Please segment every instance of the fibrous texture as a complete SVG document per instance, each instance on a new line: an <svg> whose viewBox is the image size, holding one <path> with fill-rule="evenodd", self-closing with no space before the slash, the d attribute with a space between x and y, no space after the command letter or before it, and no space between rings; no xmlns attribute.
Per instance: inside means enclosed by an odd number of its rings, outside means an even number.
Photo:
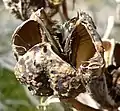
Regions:
<svg viewBox="0 0 120 111"><path fill-rule="evenodd" d="M71 97L76 97L79 93L83 92L88 91L93 94L93 93L98 94L93 90L96 85L92 85L94 80L98 82L99 85L102 84L98 81L102 80L103 84L97 88L105 87L106 89L106 85L104 82L104 60L103 56L104 50L100 37L96 30L96 28L90 16L84 12L79 12L77 17L75 17L66 22L60 25L58 21L54 21L49 18L44 10L45 9L40 9L35 13L26 21L17 28L14 33L12 38L13 48L14 53L17 59L17 63L15 67L15 74L18 80L23 84L27 85L28 89L34 93L35 95L44 96L56 95L62 98ZM103 96L105 94L107 95L105 91L102 91ZM97 78L103 78L100 80ZM96 99L97 94L94 98Z"/></svg>

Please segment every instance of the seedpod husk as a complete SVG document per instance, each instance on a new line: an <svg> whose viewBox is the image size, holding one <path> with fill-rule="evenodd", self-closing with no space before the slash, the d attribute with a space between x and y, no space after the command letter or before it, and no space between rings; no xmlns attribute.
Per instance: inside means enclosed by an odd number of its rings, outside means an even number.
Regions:
<svg viewBox="0 0 120 111"><path fill-rule="evenodd" d="M35 42L33 43L31 38L31 41L27 40L27 42L31 47L26 46L25 42L20 41L20 43L15 41L20 40L15 36L13 36L13 49L15 49L15 54L17 51L17 57L19 58L15 68L15 72L16 76L20 82L27 85L30 91L31 90L35 95L44 96L56 95L62 98L71 97L75 97L86 90L89 90L93 94L96 87L94 80L93 81L94 77L96 82L97 81L102 78L103 85L105 85L104 82L105 82L104 77L104 68L105 64L104 59L104 49L99 34L97 33L96 28L90 16L84 12L80 12L77 17L75 17L71 19L65 23L59 28L57 27L52 27L56 25L49 22L51 21L45 19L47 15L41 16L34 14L34 16L23 25L21 29L25 27L27 23L30 24L28 23L38 24L38 27L35 25L35 30L30 29L32 37L35 39ZM13 35L18 34L23 39L21 40L26 40L27 35L26 35L27 30L23 30L23 34L25 33L25 36L21 36L23 35L18 33L22 30L18 30L18 32L17 31ZM26 53L24 50L22 54L21 53L20 55L19 50L16 50L15 46L19 46L26 50ZM58 37L56 33L52 33L50 32L54 32L54 28L62 35ZM41 13L45 14L43 9L40 9L40 15ZM56 35L57 37L59 39L56 39ZM44 21L44 20L44 19L48 21ZM102 94L104 95L104 91ZM96 95L95 93L95 97L96 99ZM36 36L33 35L36 34ZM50 27L47 26L49 25ZM37 37L38 39L35 38ZM101 88L100 86L99 89Z"/></svg>

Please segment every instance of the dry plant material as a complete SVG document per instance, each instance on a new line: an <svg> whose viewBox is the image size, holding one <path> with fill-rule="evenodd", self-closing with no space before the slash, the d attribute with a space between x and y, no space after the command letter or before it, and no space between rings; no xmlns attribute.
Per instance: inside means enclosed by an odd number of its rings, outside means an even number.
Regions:
<svg viewBox="0 0 120 111"><path fill-rule="evenodd" d="M71 104L75 109L76 107L77 111L102 111L98 109L95 109L86 105L81 103L75 99L73 98L70 98L61 100L61 101Z"/></svg>
<svg viewBox="0 0 120 111"><path fill-rule="evenodd" d="M86 91L91 94L94 99L104 107L114 107L115 103L109 95L108 86L107 88L106 79L104 73L105 70L104 51L103 45L99 35L96 30L96 28L90 16L84 12L80 11L77 16L73 18L62 24L58 24L60 22L51 20L43 8L36 12L31 15L30 19L22 23L15 31L12 38L13 50L17 58L17 63L15 67L15 74L17 78L21 83L26 85L30 91L34 94L40 96L45 96L56 95L60 98L74 98L81 93Z"/></svg>
<svg viewBox="0 0 120 111"><path fill-rule="evenodd" d="M120 58L119 60L120 56L120 43L118 41L115 45L114 54L113 55L115 64L117 68L120 67Z"/></svg>
<svg viewBox="0 0 120 111"><path fill-rule="evenodd" d="M106 67L107 71L106 76L107 82L109 93L109 94L115 102L118 107L120 106L120 63L119 59L120 51L120 46L119 42L113 42L113 40L111 40L110 42L109 40L109 45L110 43L112 47L108 47L113 50L108 50L110 54L108 61L109 60L108 62L112 64L109 64L107 68Z"/></svg>
<svg viewBox="0 0 120 111"><path fill-rule="evenodd" d="M106 63L106 67L107 67L112 64L113 64L113 59L112 61L113 57L114 50L115 44L115 40L113 39L107 39L105 40L104 38L103 42L103 46L105 50L104 57Z"/></svg>
<svg viewBox="0 0 120 111"><path fill-rule="evenodd" d="M16 65L15 72L16 70L17 77L21 82L22 83L26 84L30 90L31 91L33 91L33 93L39 96L43 96L44 95L49 96L53 94L53 90L54 92L55 95L56 93L57 88L61 88L62 93L66 93L69 88L67 85L71 82L70 80L72 77L76 79L77 78L75 74L75 69L70 66L69 64L64 61L56 54L55 54L51 48L51 45L48 43L40 43L42 44L38 44L33 47L25 54L21 58ZM63 84L61 83L64 82ZM58 96L58 91L57 94ZM22 76L21 74L22 72ZM59 92L60 94L60 91Z"/></svg>
<svg viewBox="0 0 120 111"><path fill-rule="evenodd" d="M42 11L44 10L42 9L38 12L41 14L34 14L38 18L33 18L26 21L20 26L17 29L14 33L12 38L13 42L13 48L15 53L18 57L18 62L16 66L16 73L17 77L22 83L26 83L31 86L32 78L29 82L29 73L32 75L38 74L40 79L42 72L41 72L43 69L43 75L47 78L46 80L50 85L46 86L48 87L52 87L50 88L53 89L54 93L62 97L62 96L69 97L73 96L73 97L77 96L80 92L82 88L80 88L81 86L81 82L83 82L82 77L85 78L85 77L89 79L93 72L89 73L89 70L103 70L99 68L104 66L103 58L102 56L103 50L99 50L99 49L96 45L99 41L99 45L102 49L102 44L98 35L95 29L95 27L90 16L83 12L79 13L78 16L70 20L61 26L61 29L58 28L58 31L61 35L58 41L55 37L56 37L58 33L52 33L53 28L51 25L51 31L49 26L49 29L48 27L48 23L46 19L45 20ZM24 50L22 54L21 54L17 48L18 47L23 47L20 49L26 49L26 53ZM39 92L44 81L41 80L40 87L38 88ZM85 75L87 74L82 72L86 71L84 70L88 71L89 75ZM43 93L39 93L37 92L38 95L46 95ZM94 76L100 76L102 72L99 72L99 74ZM85 50L83 54L83 51L86 47L89 50ZM36 89L32 88L31 88L35 93ZM95 64L91 63L91 61L95 61ZM38 67L39 69L38 73L36 72ZM33 31L31 27L35 27ZM36 79L33 81L37 83L39 81L35 81ZM28 34L27 31L31 33ZM61 50L59 49L62 48Z"/></svg>
<svg viewBox="0 0 120 111"><path fill-rule="evenodd" d="M51 17L55 15L57 13L59 13L61 5L62 7L62 12L61 12L63 17L66 19L64 20L68 19L68 15L67 10L66 0L3 0L4 3L7 9L8 8L11 12L11 13L15 15L16 17L17 18L22 20L26 20L29 19L30 15L34 12L41 8L44 8L47 12L48 16Z"/></svg>
<svg viewBox="0 0 120 111"><path fill-rule="evenodd" d="M30 19L29 19L24 22L19 26L17 27L12 36L12 43L13 43L12 45L14 53L17 59L21 56L23 55L31 48L35 45L44 41L52 41L52 43L54 47L55 50L59 49L60 51L59 46L59 43L58 42L54 40L57 35L57 33L59 34L58 30L56 33L56 22L51 20L46 14L44 11L44 9L41 9L39 10L35 13L31 15ZM55 46L55 45L58 46L56 49ZM54 28L51 27L55 26L54 27Z"/></svg>

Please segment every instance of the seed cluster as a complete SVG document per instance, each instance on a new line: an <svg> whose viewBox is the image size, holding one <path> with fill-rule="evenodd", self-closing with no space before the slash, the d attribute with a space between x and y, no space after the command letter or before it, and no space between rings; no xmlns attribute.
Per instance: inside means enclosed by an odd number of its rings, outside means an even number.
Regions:
<svg viewBox="0 0 120 111"><path fill-rule="evenodd" d="M15 74L18 80L22 83L26 85L27 85L28 89L33 92L33 94L40 96L45 96L56 95L62 98L71 97L75 97L86 90L86 86L90 79L89 78L93 77L94 72L95 76L99 76L101 73L103 61L102 55L102 51L97 49L95 43L95 42L99 42L100 46L102 45L98 34L96 32L94 24L90 16L83 12L80 12L78 17L71 19L67 22L62 25L59 25L59 27L55 27L55 32L49 24L47 25L44 24L44 16L43 16L42 20L38 17L35 15L38 18L34 21L30 22L31 20L28 21L20 29L21 30L22 28L22 31L14 32L22 36L22 40L26 40L23 35L26 37L26 34L20 34L23 33L25 29L23 27L27 26L28 24L33 26L36 27L37 38L39 42L35 41L34 47L32 43L32 38L34 41L34 39L33 35L28 37L32 37L31 42L32 46L22 55L20 57L18 53L18 61L15 68ZM86 51L85 56L81 56L83 51L86 46L86 45L92 50ZM18 45L15 40L18 40L17 36L16 35L13 39L16 46ZM84 61L87 61L88 64L84 66ZM30 43L27 39L28 42L24 42L22 41L23 45L25 43ZM41 29L39 33L38 34L38 29ZM100 61L100 64L93 64L95 63L99 63ZM98 68L100 73L94 71L98 71ZM39 19L37 25L37 19ZM23 46L22 46L22 48L27 48ZM46 24L50 22L45 22ZM20 44L19 48L20 46L21 48L21 42ZM96 40L96 38L99 38L99 39ZM42 12L44 11L42 8ZM14 50L17 51L19 50Z"/></svg>

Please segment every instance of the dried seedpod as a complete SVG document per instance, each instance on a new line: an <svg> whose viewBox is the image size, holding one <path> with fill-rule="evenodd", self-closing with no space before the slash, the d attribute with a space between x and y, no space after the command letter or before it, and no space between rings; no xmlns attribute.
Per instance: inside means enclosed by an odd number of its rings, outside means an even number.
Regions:
<svg viewBox="0 0 120 111"><path fill-rule="evenodd" d="M118 69L114 69L111 73L112 77L112 84L110 90L109 88L109 92L112 98L113 98L119 107L120 103L120 68L116 68Z"/></svg>
<svg viewBox="0 0 120 111"><path fill-rule="evenodd" d="M67 56L69 60L68 60L70 64L71 64L77 69L79 69L82 64L84 67L85 63L87 65L91 64L91 68L94 65L96 65L96 69L99 64L99 66L100 66L104 69L105 64L104 59L104 49L103 44L99 35L96 30L96 28L92 19L87 13L80 11L82 12L78 13L78 16L72 19L65 23L63 28L65 29L64 32L63 42L64 46L64 52ZM98 62L98 64L92 64L89 60Z"/></svg>
<svg viewBox="0 0 120 111"><path fill-rule="evenodd" d="M68 19L68 15L67 10L66 0L58 0L60 1L52 0L3 0L4 4L5 4L6 8L10 10L12 14L15 14L16 18L23 20L25 20L29 19L29 18L33 11L34 12L38 10L38 9L42 8L46 9L48 16L51 17L55 15L55 14L59 12L60 8L58 7L62 6L62 16L64 16L65 20Z"/></svg>
<svg viewBox="0 0 120 111"><path fill-rule="evenodd" d="M120 104L120 63L119 59L120 49L120 43L113 40L106 41L112 46L110 48L110 46L107 48L111 49L107 51L109 52L106 52L108 56L106 57L110 57L108 59L109 65L106 67L107 73L104 74L106 74L106 78L109 92L109 94L115 102L117 105L118 107Z"/></svg>
<svg viewBox="0 0 120 111"><path fill-rule="evenodd" d="M62 53L63 53L62 44L59 39L62 39L62 32L60 32L59 27L57 30L56 24L54 24L49 18L45 19L46 15L43 8L42 10L39 10L31 16L31 18L26 21L17 28L14 33L12 39L12 44L13 50L16 56L18 61L15 69L16 73L16 77L20 80L20 82L27 85L29 89L33 91L35 95L52 95L53 93L60 96L61 97L74 97L84 90L83 84L82 86L81 83L79 75L77 75L77 71L69 64L64 61L63 59L65 58ZM33 72L33 70L36 71L36 67L40 69L40 72L36 73L37 72ZM41 65L36 66L35 61L39 62ZM65 70L60 70L60 66L64 69L64 63L65 65ZM45 59L45 61L43 62L39 60L41 59ZM39 43L41 45L35 46L35 45ZM56 56L60 56L59 57L57 61ZM53 69L53 75L50 70ZM46 44L42 45L43 42L46 42ZM39 87L35 85L39 83ZM54 56L50 57L53 53ZM44 65L44 68L40 67ZM74 94L72 90L76 90L74 92ZM56 61L54 62L50 63L52 62L50 61ZM59 33L61 36L58 36ZM38 56L40 57L38 59L37 55ZM43 63L46 61L46 64ZM72 71L69 70L72 68ZM43 49L43 47L47 47ZM51 60L47 59L51 58ZM48 54L51 53L51 55ZM45 54L43 53L46 52ZM65 86L67 85L68 87Z"/></svg>
<svg viewBox="0 0 120 111"><path fill-rule="evenodd" d="M33 12L42 7L46 7L46 3L45 0L3 0L4 4L5 4L6 8L10 10L12 14L15 14L16 18L23 20L25 20L29 19L29 18L32 13Z"/></svg>
<svg viewBox="0 0 120 111"><path fill-rule="evenodd" d="M53 23L49 19L45 19L46 15L42 9L36 13L23 25L22 25L21 29L24 29L25 25L30 23L31 21L35 22L33 24L38 24L38 27L35 25L37 31L30 31L36 40L33 44L28 42L30 44L32 44L30 48L26 47L24 43L20 42L20 47L27 49L26 52L21 55L17 63L15 68L15 72L16 76L20 82L27 85L29 89L34 92L34 94L41 96L44 95L51 95L53 94L58 96L61 98L76 97L80 92L88 91L91 95L96 101L104 106L108 106L113 107L114 103L109 95L109 94L104 73L105 62L104 59L104 49L103 44L98 33L97 34L96 28L90 16L84 12L78 13L78 16L71 19L62 25L57 25ZM23 39L21 40L26 40L27 35L23 36L17 33L21 30L17 31L13 35L18 34ZM13 36L13 46L17 45L15 41L19 38ZM36 36L33 35L36 34L39 39L36 39ZM28 31L23 30L25 34ZM14 50L18 53L20 50ZM40 15L43 14L44 16ZM19 53L18 56L19 58Z"/></svg>
<svg viewBox="0 0 120 111"><path fill-rule="evenodd" d="M29 19L25 21L20 25L17 27L12 36L12 43L13 51L15 55L17 60L18 60L19 57L23 55L31 48L35 45L42 42L46 41L51 43L53 46L53 50L55 50L57 54L59 54L61 49L60 47L62 46L58 43L59 39L55 40L55 38L59 32L56 32L56 30L57 30L55 26L56 26L56 23L49 18L46 14L44 10L45 9L41 9L39 10L35 13L32 14L30 18L31 19ZM52 28L54 25L54 29Z"/></svg>
<svg viewBox="0 0 120 111"><path fill-rule="evenodd" d="M116 106L115 102L109 93L109 90L107 84L105 71L105 67L104 52L105 51L104 42L102 42L100 37L96 30L96 28L90 16L84 12L80 12L77 17L74 18L69 20L68 22L64 24L64 28L65 28L63 41L64 47L64 52L67 56L68 58L68 62L74 67L79 70L79 72L81 76L81 81L84 86L85 87L87 92L91 95L93 99L97 101L102 107L110 107L111 109Z"/></svg>
<svg viewBox="0 0 120 111"><path fill-rule="evenodd" d="M15 74L18 80L22 83L27 85L29 90L33 92L33 94L40 96L45 96L56 95L60 97L76 97L81 91L82 93L84 89L85 90L81 82L80 76L79 75L75 69L69 64L63 60L54 52L53 51L50 44L48 43L40 43L36 45L29 50L28 50L26 54L23 55L17 63L15 67Z"/></svg>
<svg viewBox="0 0 120 111"><path fill-rule="evenodd" d="M20 56L24 55L27 51L35 45L35 44L43 42L42 41L42 36L39 30L39 24L33 20L28 20L24 22L19 26L17 28L14 32L14 34L12 36L12 44L13 50L17 60L18 60L19 56Z"/></svg>

